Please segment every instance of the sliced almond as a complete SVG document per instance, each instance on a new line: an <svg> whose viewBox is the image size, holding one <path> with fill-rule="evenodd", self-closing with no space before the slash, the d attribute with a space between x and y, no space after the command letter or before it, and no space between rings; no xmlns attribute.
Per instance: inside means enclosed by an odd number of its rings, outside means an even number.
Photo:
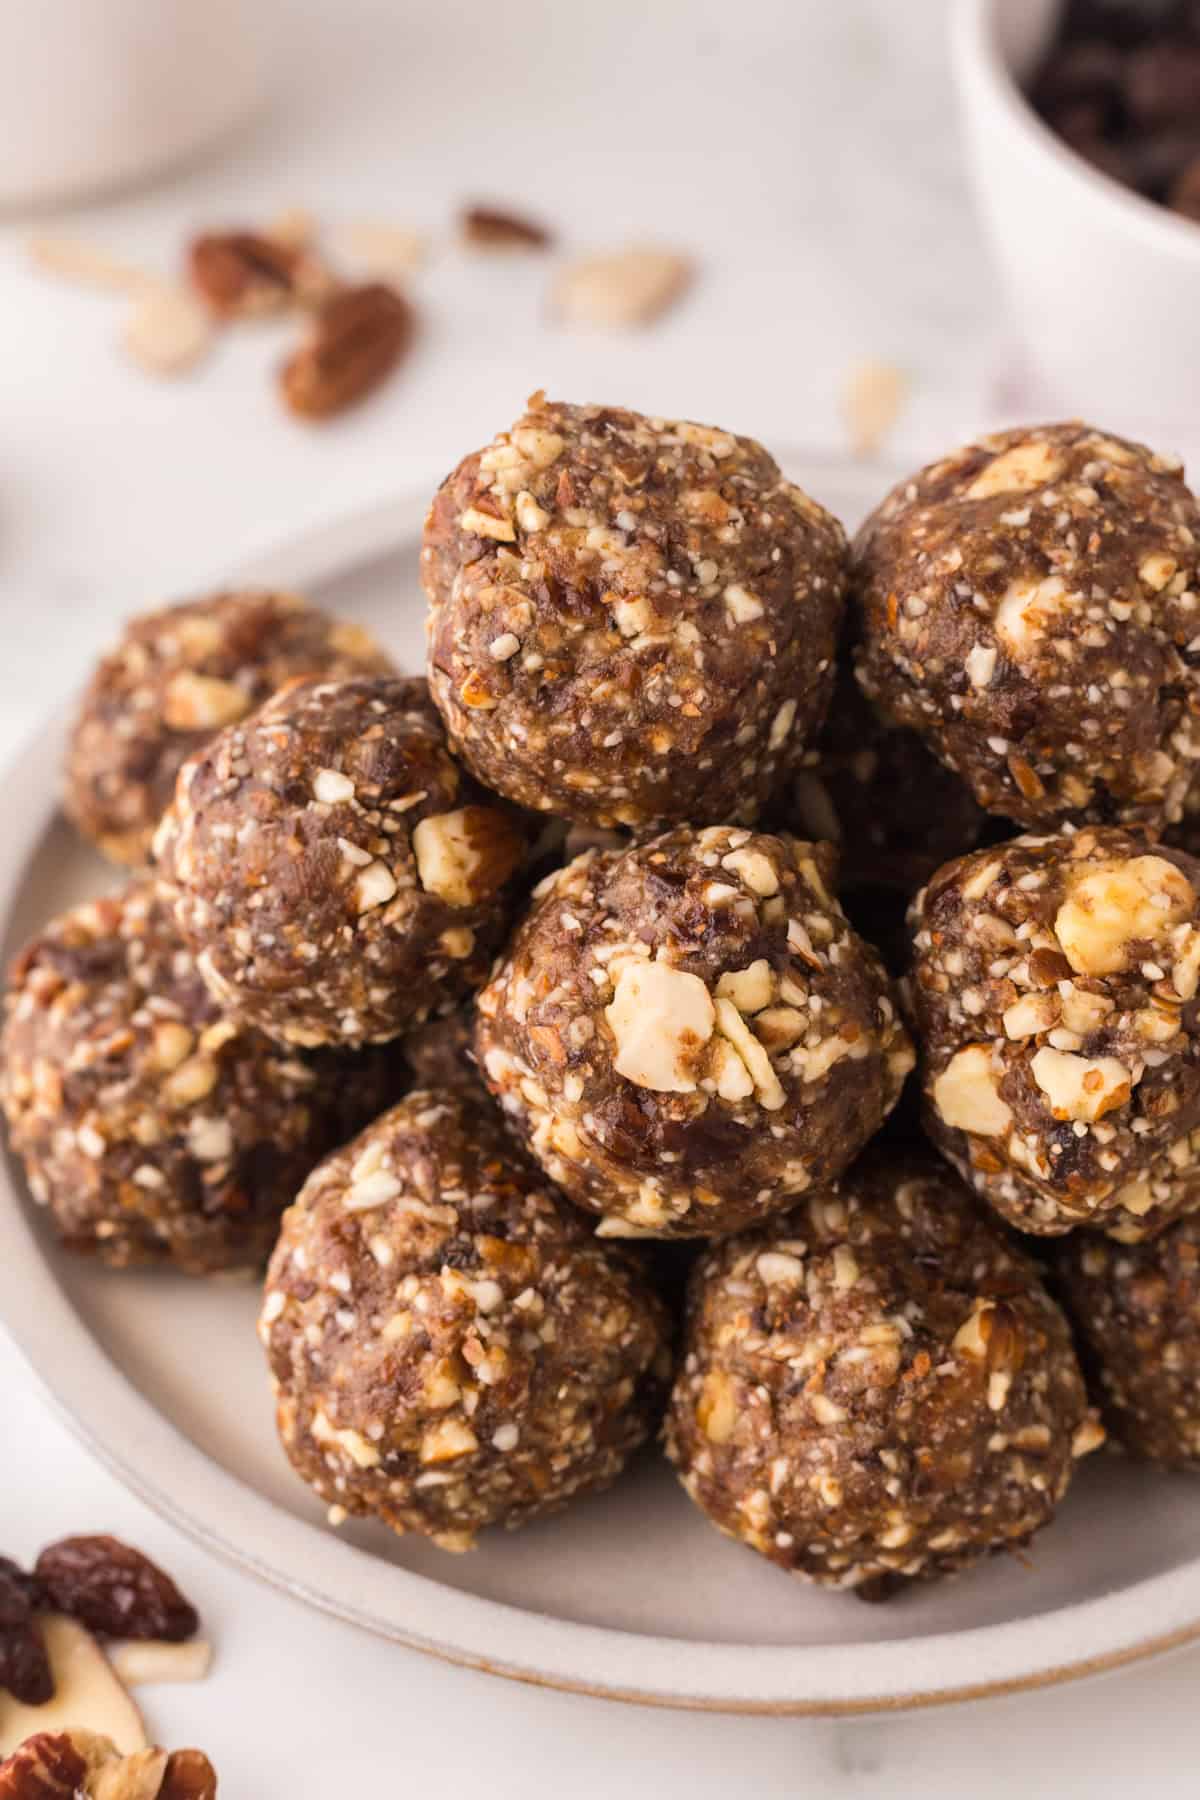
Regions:
<svg viewBox="0 0 1200 1800"><path fill-rule="evenodd" d="M391 281L407 277L427 260L430 246L427 234L395 223L377 220L350 221L336 233L336 246L363 277Z"/></svg>
<svg viewBox="0 0 1200 1800"><path fill-rule="evenodd" d="M117 1640L106 1645L107 1657L119 1679L127 1687L199 1681L208 1675L212 1661L212 1646L205 1640L194 1638L185 1642L174 1642L163 1640Z"/></svg>
<svg viewBox="0 0 1200 1800"><path fill-rule="evenodd" d="M613 253L588 256L566 266L560 273L553 295L556 310L571 323L607 327L628 327L648 323L661 315L683 294L693 277L693 266L689 258L671 250L642 247Z"/></svg>
<svg viewBox="0 0 1200 1800"><path fill-rule="evenodd" d="M121 339L124 351L141 367L152 374L170 376L184 373L194 367L209 353L214 341L213 327L205 308L180 289L164 286L144 293L128 317Z"/></svg>
<svg viewBox="0 0 1200 1800"><path fill-rule="evenodd" d="M902 370L893 363L877 359L866 359L854 365L847 376L843 397L843 411L849 432L852 452L858 456L870 456L877 452L893 427L906 401L909 383Z"/></svg>
<svg viewBox="0 0 1200 1800"><path fill-rule="evenodd" d="M38 268L66 279L134 294L156 283L156 278L144 271L126 263L96 246L54 236L35 236L28 241L30 258Z"/></svg>
<svg viewBox="0 0 1200 1800"><path fill-rule="evenodd" d="M0 1688L0 1759L11 1754L25 1739L36 1733L69 1731L76 1728L106 1736L126 1755L147 1748L148 1740L141 1714L94 1637L82 1625L62 1614L41 1614L38 1621L55 1684L54 1697L37 1708L23 1705Z"/></svg>

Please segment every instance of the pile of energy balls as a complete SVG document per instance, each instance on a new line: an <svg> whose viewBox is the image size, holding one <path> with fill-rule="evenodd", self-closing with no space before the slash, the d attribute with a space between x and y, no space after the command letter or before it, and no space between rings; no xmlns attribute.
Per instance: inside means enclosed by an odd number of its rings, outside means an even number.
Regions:
<svg viewBox="0 0 1200 1800"><path fill-rule="evenodd" d="M1028 1543L1104 1436L1151 1464L1200 1468L1200 859L1200 512L1176 461L1077 422L1010 431L969 444L893 490L852 544L751 438L613 408L552 404L536 394L523 418L446 478L427 515L421 571L430 602L428 680L398 675L367 635L284 594L230 593L139 618L93 678L70 747L65 804L83 834L137 872L126 889L54 921L15 963L3 1042L3 1100L13 1143L65 1243L119 1267L155 1261L194 1273L268 1264L260 1324L286 1453L337 1521L367 1515L456 1551L609 1483L659 1427L686 1491L716 1527L792 1572L872 1597ZM682 1240L694 1247L683 1321L673 1318Z"/></svg>

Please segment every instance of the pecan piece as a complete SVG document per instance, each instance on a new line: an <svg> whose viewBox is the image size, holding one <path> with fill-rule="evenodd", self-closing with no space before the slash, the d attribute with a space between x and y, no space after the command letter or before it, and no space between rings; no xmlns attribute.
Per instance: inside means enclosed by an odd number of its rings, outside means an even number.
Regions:
<svg viewBox="0 0 1200 1800"><path fill-rule="evenodd" d="M553 243L552 234L536 221L489 206L474 205L464 209L461 218L461 233L465 242L473 247L485 249L545 249Z"/></svg>
<svg viewBox="0 0 1200 1800"><path fill-rule="evenodd" d="M40 1733L29 1738L0 1765L0 1800L74 1800L78 1794L85 1793L88 1768L86 1760L67 1733Z"/></svg>
<svg viewBox="0 0 1200 1800"><path fill-rule="evenodd" d="M379 282L339 291L320 308L310 337L285 363L279 377L284 401L296 416L318 419L335 414L366 397L386 379L412 341L416 317L408 301L397 290Z"/></svg>
<svg viewBox="0 0 1200 1800"><path fill-rule="evenodd" d="M261 316L325 297L332 280L321 264L303 248L249 230L199 235L191 244L188 257L191 282L215 314L226 319Z"/></svg>
<svg viewBox="0 0 1200 1800"><path fill-rule="evenodd" d="M177 1642L191 1637L198 1628L198 1615L167 1575L143 1554L109 1535L67 1537L43 1550L36 1563L36 1575L51 1607L76 1619L95 1634L105 1637L162 1639Z"/></svg>
<svg viewBox="0 0 1200 1800"><path fill-rule="evenodd" d="M0 1559L0 1689L7 1689L15 1699L26 1705L41 1705L50 1700L54 1692L54 1679L34 1614L34 1607L38 1597L36 1584L7 1559Z"/></svg>
<svg viewBox="0 0 1200 1800"><path fill-rule="evenodd" d="M73 1730L59 1733L43 1732L26 1739L0 1767L0 1800L215 1800L218 1780L210 1762L200 1751L188 1749L168 1754L160 1749L148 1748L123 1756L109 1738L89 1732Z"/></svg>

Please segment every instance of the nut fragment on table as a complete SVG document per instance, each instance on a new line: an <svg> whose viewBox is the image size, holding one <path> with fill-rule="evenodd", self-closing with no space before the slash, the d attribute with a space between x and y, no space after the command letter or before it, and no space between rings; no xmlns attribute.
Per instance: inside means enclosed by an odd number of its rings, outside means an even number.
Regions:
<svg viewBox="0 0 1200 1800"><path fill-rule="evenodd" d="M1074 1233L1063 1242L1054 1262L1064 1302L1084 1348L1085 1366L1094 1379L1096 1395L1113 1438L1131 1455L1165 1468L1200 1470L1200 1216L1193 1213L1174 1222L1148 1242L1120 1244L1091 1233Z"/></svg>
<svg viewBox="0 0 1200 1800"><path fill-rule="evenodd" d="M1077 1458L1104 1440L1089 1406L1066 1321L1042 1284L1036 1265L980 1214L956 1179L927 1154L898 1158L894 1150L863 1159L838 1189L815 1193L772 1224L709 1248L692 1273L682 1365L667 1416L666 1447L691 1498L719 1528L792 1573L834 1588L854 1588L881 1578L928 1579L963 1569L993 1550L1018 1548L1050 1520L1070 1481Z"/></svg>
<svg viewBox="0 0 1200 1800"><path fill-rule="evenodd" d="M540 250L549 247L554 239L547 228L535 220L517 213L493 206L476 204L464 209L459 220L462 238L471 247L490 250L506 250L511 249Z"/></svg>
<svg viewBox="0 0 1200 1800"><path fill-rule="evenodd" d="M416 330L416 314L410 302L397 289L378 281L335 291L319 308L306 338L282 366L278 381L285 404L295 416L323 420L364 400L387 380L410 346Z"/></svg>
<svg viewBox="0 0 1200 1800"><path fill-rule="evenodd" d="M292 307L315 304L327 298L334 284L331 275L306 242L290 243L276 234L269 235L249 230L204 233L193 240L188 251L188 268L192 285L214 315L223 320L246 319L276 313Z"/></svg>
<svg viewBox="0 0 1200 1800"><path fill-rule="evenodd" d="M646 827L693 818L749 820L798 761L827 710L845 588L845 539L838 523L785 478L761 445L713 427L644 417L623 409L550 403L537 393L513 428L461 463L434 497L425 529L421 574L431 603L429 661L431 688L455 747L483 782L521 804L587 824Z"/></svg>
<svg viewBox="0 0 1200 1800"><path fill-rule="evenodd" d="M196 1275L260 1263L274 1240L279 1216L318 1157L397 1095L401 1072L386 1054L300 1056L229 1020L213 1002L175 927L167 904L152 884L136 882L115 896L81 905L49 924L14 964L0 1046L0 1095L14 1152L23 1160L31 1192L47 1208L62 1242L116 1267L163 1262Z"/></svg>
<svg viewBox="0 0 1200 1800"><path fill-rule="evenodd" d="M399 679L294 682L249 719L231 725L185 765L156 843L157 861L183 934L214 997L224 1009L284 1043L306 1046L388 1041L437 1012L449 1011L481 984L505 930L525 846L523 829L512 809L481 793L451 758L423 680Z"/></svg>
<svg viewBox="0 0 1200 1800"><path fill-rule="evenodd" d="M350 220L338 228L335 237L335 246L360 275L391 283L401 282L426 261L429 253L429 240L426 234L405 226L381 220Z"/></svg>
<svg viewBox="0 0 1200 1800"><path fill-rule="evenodd" d="M914 1058L876 953L853 932L831 891L832 859L826 847L729 827L683 828L623 852L586 853L546 880L479 1000L475 1058L514 1131L568 1196L600 1216L604 1236L693 1236L723 1233L758 1220L842 1172L891 1110Z"/></svg>
<svg viewBox="0 0 1200 1800"><path fill-rule="evenodd" d="M287 681L305 673L336 677L391 672L391 662L365 629L309 606L298 596L286 592L235 590L185 601L131 618L117 644L101 658L80 702L67 753L63 799L69 817L86 838L115 861L136 866L147 862L154 830L173 795L176 777L185 759L224 726L249 714Z"/></svg>
<svg viewBox="0 0 1200 1800"><path fill-rule="evenodd" d="M902 370L892 363L878 359L865 359L852 367L847 376L843 392L843 410L854 454L865 457L874 455L882 446L903 409L907 397L908 381Z"/></svg>
<svg viewBox="0 0 1200 1800"><path fill-rule="evenodd" d="M425 1533L446 1550L467 1550L485 1525L518 1526L584 1492L607 1486L655 1426L668 1374L666 1314L630 1260L591 1239L586 1226L511 1143L490 1111L461 1090L419 1089L316 1170L287 1214L268 1274L259 1328L275 1382L280 1438L297 1471L333 1509L333 1517L377 1517L396 1531Z"/></svg>
<svg viewBox="0 0 1200 1800"><path fill-rule="evenodd" d="M1161 826L1178 818L1200 756L1200 509L1183 480L1179 461L1080 422L1006 431L978 439L898 485L866 522L856 538L858 678L875 706L896 723L918 731L938 757L967 781L980 805L1033 829L1088 820Z"/></svg>
<svg viewBox="0 0 1200 1800"><path fill-rule="evenodd" d="M146 289L137 299L125 323L121 341L126 353L147 372L168 376L183 373L194 367L208 355L214 341L211 321L201 306L183 290L165 285Z"/></svg>
<svg viewBox="0 0 1200 1800"><path fill-rule="evenodd" d="M651 323L667 311L686 291L695 276L692 258L670 249L641 246L620 251L584 256L560 269L551 294L554 310L569 323L621 329Z"/></svg>
<svg viewBox="0 0 1200 1800"><path fill-rule="evenodd" d="M1144 1236L1200 1203L1200 861L1116 828L1089 828L1056 836L1022 837L947 864L914 900L911 1010L922 1059L927 1128L936 1144L984 1199L1021 1230L1054 1236L1086 1223L1125 1240Z"/></svg>

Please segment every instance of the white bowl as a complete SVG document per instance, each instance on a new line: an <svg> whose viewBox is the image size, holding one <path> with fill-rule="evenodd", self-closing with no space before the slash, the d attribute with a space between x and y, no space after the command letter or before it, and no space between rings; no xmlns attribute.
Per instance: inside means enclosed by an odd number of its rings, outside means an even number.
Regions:
<svg viewBox="0 0 1200 1800"><path fill-rule="evenodd" d="M0 208L9 209L44 206L141 180L204 149L243 122L259 98L265 65L267 8L253 0L41 0L23 3L5 6L0 75Z"/></svg>
<svg viewBox="0 0 1200 1800"><path fill-rule="evenodd" d="M1200 405L1200 226L1174 215L1098 171L1061 141L1035 114L1021 87L1049 41L1060 10L1056 0L957 0L952 31L953 61L979 199L1005 283L1048 398L1065 412L1080 413L1116 426L1193 428Z"/></svg>

